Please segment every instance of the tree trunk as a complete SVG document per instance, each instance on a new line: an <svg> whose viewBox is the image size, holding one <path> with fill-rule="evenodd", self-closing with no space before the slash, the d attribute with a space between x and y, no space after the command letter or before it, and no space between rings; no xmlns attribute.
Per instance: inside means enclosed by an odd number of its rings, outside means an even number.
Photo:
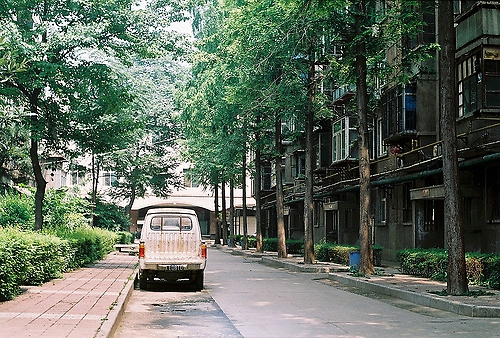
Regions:
<svg viewBox="0 0 500 338"><path fill-rule="evenodd" d="M369 275L374 273L373 254L373 249L371 241L371 233L372 229L370 208L371 202L370 171L369 144L368 119L368 103L366 66L366 46L361 38L357 44L356 67L356 92L358 115L358 132L360 188L360 227L359 231L361 251L360 253L359 272L361 274ZM356 27L356 36L360 36L363 28L363 19L366 15L366 8L364 0L360 0L356 6L357 12L355 25Z"/></svg>
<svg viewBox="0 0 500 338"><path fill-rule="evenodd" d="M214 188L215 192L215 197L214 201L215 207L215 240L214 244L220 244L220 232L221 222L219 218L219 200L218 202L219 196L219 189L217 183Z"/></svg>
<svg viewBox="0 0 500 338"><path fill-rule="evenodd" d="M129 201L125 208L125 212L128 217L130 218L130 215L132 207L136 197L136 192L135 185L133 185L131 189L131 192Z"/></svg>
<svg viewBox="0 0 500 338"><path fill-rule="evenodd" d="M255 179L254 183L255 199L255 205L256 211L255 215L256 223L256 252L263 252L263 243L262 228L261 205L261 186L262 176L261 159L261 152L258 145L255 151ZM256 132L256 138L259 139L260 135ZM258 119L257 127L259 127L260 119Z"/></svg>
<svg viewBox="0 0 500 338"><path fill-rule="evenodd" d="M315 153L314 150L313 129L314 123L314 103L316 87L315 78L315 63L313 49L315 43L314 38L311 42L309 53L308 76L308 86L307 90L308 102L305 129L306 134L305 137L305 184L304 207L304 263L311 264L315 261L314 251L313 228L313 161Z"/></svg>
<svg viewBox="0 0 500 338"><path fill-rule="evenodd" d="M43 204L46 185L47 183L44 178L38 153L38 137L36 134L36 125L38 121L38 107L37 102L40 91L35 91L30 98L30 110L32 130L30 140L30 159L36 183L35 204L35 230L41 230L43 226Z"/></svg>
<svg viewBox="0 0 500 338"><path fill-rule="evenodd" d="M43 175L39 160L38 151L38 141L31 137L30 153L30 157L36 183L35 204L35 230L41 230L43 225L43 203L45 192L46 185L47 183L44 178Z"/></svg>
<svg viewBox="0 0 500 338"><path fill-rule="evenodd" d="M440 109L441 113L440 124L442 143L443 169L444 195L444 206L445 232L448 254L447 293L457 295L468 291L468 287L466 271L463 231L463 226L459 208L460 201L458 181L458 170L457 147L455 117L456 119L455 78L455 36L453 6L452 1L439 1L438 6L438 18L439 28L438 41L441 47L439 61Z"/></svg>
<svg viewBox="0 0 500 338"><path fill-rule="evenodd" d="M275 148L276 152L275 163L276 187L276 204L277 226L277 231L278 241L277 246L278 258L287 258L286 241L285 227L284 218L284 194L283 189L282 166L282 155L283 151L281 143L281 119L278 113L275 117Z"/></svg>
<svg viewBox="0 0 500 338"><path fill-rule="evenodd" d="M244 250L248 250L248 233L247 212L247 208L246 197L247 193L246 186L246 172L247 168L246 157L246 147L244 147L242 162L242 202L243 234L243 242L242 249Z"/></svg>
<svg viewBox="0 0 500 338"><path fill-rule="evenodd" d="M222 202L222 227L223 231L222 236L223 241L222 245L226 245L228 244L227 239L228 239L227 222L227 217L226 210L227 212L226 203L226 196L225 187L226 185L224 181L221 186Z"/></svg>
<svg viewBox="0 0 500 338"><path fill-rule="evenodd" d="M232 177L230 180L230 208L229 213L230 221L229 219L230 227L230 247L235 247L235 227L234 196L234 181Z"/></svg>

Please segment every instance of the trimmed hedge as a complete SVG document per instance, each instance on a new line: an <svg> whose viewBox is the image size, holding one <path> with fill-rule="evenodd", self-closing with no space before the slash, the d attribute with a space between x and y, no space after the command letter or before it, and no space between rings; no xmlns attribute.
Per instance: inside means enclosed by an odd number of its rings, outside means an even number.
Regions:
<svg viewBox="0 0 500 338"><path fill-rule="evenodd" d="M53 233L44 233L29 231L24 231L17 228L0 228L0 301L10 300L19 294L21 285L39 285L52 279L61 277L63 272L89 264L101 259L107 254L114 250L114 245L119 238L118 234L101 229L83 228L61 230L59 234Z"/></svg>
<svg viewBox="0 0 500 338"><path fill-rule="evenodd" d="M396 257L400 265L401 272L408 274L429 278L439 281L446 281L447 277L447 251L443 249L424 249L416 248L414 249L407 249L401 250L396 253ZM466 253L466 263L467 277L470 284L482 285L495 289L500 289L500 255L494 254Z"/></svg>
<svg viewBox="0 0 500 338"><path fill-rule="evenodd" d="M344 265L349 265L349 255L350 251L359 250L359 247L354 246L350 245L343 245L323 242L321 243L315 244L314 248L315 250L315 256L316 260L324 262L331 262Z"/></svg>

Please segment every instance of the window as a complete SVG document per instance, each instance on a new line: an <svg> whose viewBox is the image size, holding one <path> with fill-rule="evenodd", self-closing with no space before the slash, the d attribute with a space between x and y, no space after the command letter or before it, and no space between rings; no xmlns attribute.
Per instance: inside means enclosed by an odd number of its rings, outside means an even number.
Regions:
<svg viewBox="0 0 500 338"><path fill-rule="evenodd" d="M416 83L412 83L407 85L404 89L399 86L391 88L384 93L382 101L384 118L385 124L383 130L383 137L387 138L394 135L409 132L415 132L417 127L416 123L417 91Z"/></svg>
<svg viewBox="0 0 500 338"><path fill-rule="evenodd" d="M191 170L187 169L183 169L184 187L189 188L195 188L199 186L199 182L191 177L190 176L189 171Z"/></svg>
<svg viewBox="0 0 500 338"><path fill-rule="evenodd" d="M355 142L357 139L358 134L355 126L354 119L349 117L344 117L333 122L332 143L332 161L334 162L349 159L355 159L357 156L357 149L355 146Z"/></svg>
<svg viewBox="0 0 500 338"><path fill-rule="evenodd" d="M330 164L330 138L328 133L320 133L318 136L318 140L317 155L316 157L317 161L316 166L319 167L324 168L329 166Z"/></svg>
<svg viewBox="0 0 500 338"><path fill-rule="evenodd" d="M376 143L377 152L376 152L378 156L383 156L387 155L387 146L384 145L383 128L383 119L378 119L377 121L376 136L376 142L374 142L374 146Z"/></svg>
<svg viewBox="0 0 500 338"><path fill-rule="evenodd" d="M160 216L156 216L152 218L150 228L151 226L151 230L158 231L190 231L192 228L192 223L191 219L187 217L183 217L167 216L168 217Z"/></svg>
<svg viewBox="0 0 500 338"><path fill-rule="evenodd" d="M483 52L484 64L484 75L485 97L485 106L488 108L500 108L500 48L490 48L486 47Z"/></svg>
<svg viewBox="0 0 500 338"><path fill-rule="evenodd" d="M436 38L435 19L435 6L434 1L422 1L421 3L422 9L415 8L416 11L423 11L422 18L421 18L423 23L420 32L416 36L408 37L406 40L406 48L409 50L413 49L419 46L426 45L436 42Z"/></svg>
<svg viewBox="0 0 500 338"><path fill-rule="evenodd" d="M462 59L457 62L458 96L458 116L466 116L482 109L500 109L500 48L490 47L485 47L482 51L478 51Z"/></svg>
<svg viewBox="0 0 500 338"><path fill-rule="evenodd" d="M470 114L481 108L481 86L479 85L482 81L482 75L478 71L480 68L480 61L477 54L474 54L458 63L457 77L458 79L458 116L464 116Z"/></svg>
<svg viewBox="0 0 500 338"><path fill-rule="evenodd" d="M113 183L117 181L116 175L114 173L110 172L104 172L103 174L104 182L104 186L108 187L112 186Z"/></svg>

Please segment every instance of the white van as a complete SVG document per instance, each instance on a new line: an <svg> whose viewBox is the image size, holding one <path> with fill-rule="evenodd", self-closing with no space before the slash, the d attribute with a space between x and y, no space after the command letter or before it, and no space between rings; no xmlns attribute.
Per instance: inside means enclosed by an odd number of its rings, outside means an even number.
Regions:
<svg viewBox="0 0 500 338"><path fill-rule="evenodd" d="M140 239L139 252L139 279L140 289L147 288L147 282L157 278L163 279L169 282L189 279L199 291L203 289L204 277L207 255L206 245L202 242L199 222L196 214L193 210L176 208L156 208L148 211L145 217Z"/></svg>

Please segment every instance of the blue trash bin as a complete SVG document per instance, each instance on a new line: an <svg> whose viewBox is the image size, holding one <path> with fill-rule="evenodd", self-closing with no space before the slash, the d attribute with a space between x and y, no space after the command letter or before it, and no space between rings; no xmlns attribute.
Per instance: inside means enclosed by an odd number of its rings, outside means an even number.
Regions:
<svg viewBox="0 0 500 338"><path fill-rule="evenodd" d="M349 261L350 269L353 270L358 270L359 263L360 261L360 251L350 251L349 254Z"/></svg>

